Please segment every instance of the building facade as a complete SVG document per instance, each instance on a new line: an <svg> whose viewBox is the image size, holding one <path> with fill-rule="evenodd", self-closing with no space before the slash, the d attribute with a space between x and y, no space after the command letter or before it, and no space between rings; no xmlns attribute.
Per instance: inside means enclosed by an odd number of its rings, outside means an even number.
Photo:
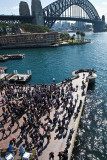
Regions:
<svg viewBox="0 0 107 160"><path fill-rule="evenodd" d="M40 33L26 34L14 35L10 35L0 36L0 47L3 48L13 48L28 47L41 47L50 46L58 43L60 39L60 34L56 32L57 33Z"/></svg>

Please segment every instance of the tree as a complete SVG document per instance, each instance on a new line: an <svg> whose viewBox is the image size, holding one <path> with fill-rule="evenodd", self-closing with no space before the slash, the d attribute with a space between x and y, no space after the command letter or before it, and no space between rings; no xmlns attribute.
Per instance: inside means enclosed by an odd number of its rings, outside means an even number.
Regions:
<svg viewBox="0 0 107 160"><path fill-rule="evenodd" d="M73 34L74 38L75 40L75 34Z"/></svg>
<svg viewBox="0 0 107 160"><path fill-rule="evenodd" d="M72 42L72 44L75 38L72 34L71 38Z"/></svg>
<svg viewBox="0 0 107 160"><path fill-rule="evenodd" d="M70 39L72 40L72 44L75 39L75 34L73 34Z"/></svg>
<svg viewBox="0 0 107 160"><path fill-rule="evenodd" d="M78 31L76 32L77 38L78 39L79 39L80 31Z"/></svg>
<svg viewBox="0 0 107 160"><path fill-rule="evenodd" d="M18 29L18 27L14 26L10 27L12 28L12 33L16 33Z"/></svg>
<svg viewBox="0 0 107 160"><path fill-rule="evenodd" d="M0 35L4 34L3 33L3 29L4 28L0 27Z"/></svg>
<svg viewBox="0 0 107 160"><path fill-rule="evenodd" d="M82 39L84 42L85 33L84 32L80 32L81 37L81 41Z"/></svg>
<svg viewBox="0 0 107 160"><path fill-rule="evenodd" d="M12 33L16 33L16 31L20 28L26 32L35 33L40 33L51 32L50 28L43 26L38 25L34 25L26 23L27 24L13 23L8 23L0 22L0 28L4 29L2 30L4 31L0 34L6 34L6 28L7 26L12 29Z"/></svg>
<svg viewBox="0 0 107 160"><path fill-rule="evenodd" d="M0 34L2 35L6 34L6 23L2 22L0 22L0 27L1 29Z"/></svg>
<svg viewBox="0 0 107 160"><path fill-rule="evenodd" d="M60 33L60 37L63 42L64 39L64 34L62 33Z"/></svg>
<svg viewBox="0 0 107 160"><path fill-rule="evenodd" d="M66 40L69 40L70 39L70 35L66 33L65 32L65 36Z"/></svg>
<svg viewBox="0 0 107 160"><path fill-rule="evenodd" d="M67 33L62 33L61 32L60 37L63 42L65 40L69 40L70 39L70 35Z"/></svg>
<svg viewBox="0 0 107 160"><path fill-rule="evenodd" d="M26 23L27 24L23 24L19 26L26 32L35 33L41 33L50 32L51 30L47 27L39 25L34 25Z"/></svg>
<svg viewBox="0 0 107 160"><path fill-rule="evenodd" d="M3 34L4 36L7 32L6 33L6 28L7 27L3 26Z"/></svg>

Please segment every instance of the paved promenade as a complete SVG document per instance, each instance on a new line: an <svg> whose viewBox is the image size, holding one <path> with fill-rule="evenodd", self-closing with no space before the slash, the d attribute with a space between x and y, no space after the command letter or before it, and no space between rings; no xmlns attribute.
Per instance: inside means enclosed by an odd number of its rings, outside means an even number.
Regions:
<svg viewBox="0 0 107 160"><path fill-rule="evenodd" d="M71 144L68 150L68 159L70 160L71 154L74 146L74 142L76 137L77 130L79 125L79 122L81 115L84 103L86 96L87 89L88 85L88 82L86 82L86 78L88 75L88 73L84 73L85 74L85 78L83 80L83 73L81 73L79 74L79 78L73 80L72 83L74 89L75 87L75 91L72 92L72 100L70 97L67 107L70 107L70 101L74 100L73 101L74 106L76 101L76 104L73 116L72 116L69 124L68 127L67 133L65 138L64 139L62 135L58 136L57 135L58 132L55 133L55 132L58 128L58 123L56 126L54 131L52 132L51 133L51 138L50 142L45 150L44 150L39 158L39 160L44 160L42 159L48 160L49 158L49 154L50 152L54 152L55 160L59 160L58 153L65 150L67 141L70 131L70 129L74 128L74 134L73 132L72 138L70 142ZM61 106L60 106L59 110L58 108L59 118L62 120L64 116L65 114L66 116L66 109L63 113L63 110ZM69 83L65 84L67 85L63 85L59 88L61 89L63 87L65 92L65 96L68 94L69 90ZM80 103L80 100L82 100L81 108L76 119L74 117L76 116L74 116L77 112L78 107ZM84 91L85 91L84 95L82 96L83 91L82 86L82 81L84 81L86 86ZM52 117L54 112L55 113L54 109L51 114ZM66 120L67 122L67 117ZM46 145L46 142L45 143Z"/></svg>
<svg viewBox="0 0 107 160"><path fill-rule="evenodd" d="M29 110L26 109L24 114L19 118L18 119L18 124L16 120L13 126L12 125L11 134L8 130L9 125L11 125L11 116L9 116L6 124L4 124L4 128L5 128L7 137L6 135L3 139L2 137L3 135L1 131L0 133L0 148L8 148L11 139L15 138L16 140L16 146L19 150L19 148L23 143L25 147L27 142L32 144L34 149L38 150L38 159L41 160L47 160L49 159L49 155L52 151L54 154L54 160L59 160L59 155L58 157L59 152L63 152L62 154L66 153L66 150L68 154L68 159L70 160L71 155L74 145L74 143L82 111L84 102L85 101L88 84L87 77L89 73L88 72L84 72L79 74L79 77L69 81L64 82L60 85L59 85L58 89L51 92L51 104L48 111L48 106L49 106L44 100L43 98L42 103L45 102L45 109L42 110L36 109L34 102L35 101L31 99L33 103L29 102ZM45 114L42 114L42 115L39 120L35 117L37 116L32 116L34 121L36 121L37 125L39 124L39 130L35 131L35 128L34 128L27 123L26 130L25 128L24 133L25 137L27 135L27 141L24 137L22 141L20 141L20 134L22 131L21 127L24 125L24 121L23 117L28 118L28 122L30 117L26 114L28 113L32 115L33 111L32 112L30 111L34 109L34 113L36 115L44 112L42 111L45 110ZM3 117L2 104L1 102L0 113L0 122L3 121ZM24 100L19 100L16 102L14 98L10 101L17 103L18 105L23 104L22 101ZM42 139L43 141L42 146L38 145L37 144L41 142L41 136L39 138L38 134L42 135ZM31 132L36 138L36 145L34 142L35 138L33 137L32 139ZM23 87L22 91L26 90L30 87ZM31 95L34 89L32 86L30 91ZM1 100L2 102L3 95L4 90L1 95ZM4 104L4 108L6 108L5 102ZM65 155L65 160L66 160L66 154ZM3 126L1 127L0 127L2 130ZM43 128L46 127L46 130ZM34 93L38 93L36 92L34 91ZM48 136L49 134L49 138L48 140ZM47 97L46 100L47 102ZM18 125L19 122L19 127ZM11 115L11 111L10 114Z"/></svg>

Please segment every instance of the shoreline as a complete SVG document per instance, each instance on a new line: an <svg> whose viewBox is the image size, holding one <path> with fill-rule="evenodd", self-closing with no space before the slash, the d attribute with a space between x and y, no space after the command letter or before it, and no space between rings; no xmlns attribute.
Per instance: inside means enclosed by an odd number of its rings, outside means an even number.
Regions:
<svg viewBox="0 0 107 160"><path fill-rule="evenodd" d="M72 45L70 46L79 45L83 45L89 43L91 43L91 40L85 40L82 42L66 42L59 45L62 46L69 46Z"/></svg>
<svg viewBox="0 0 107 160"><path fill-rule="evenodd" d="M66 42L52 45L46 44L37 45L33 44L28 45L27 43L27 45L23 44L25 45L21 45L15 46L17 45L13 46L0 46L0 50L7 49L22 49L29 48L27 49L34 48L50 48L54 47L67 46L81 45L88 44L86 43L91 43L91 40L84 40L84 42L72 42L74 43L70 42Z"/></svg>

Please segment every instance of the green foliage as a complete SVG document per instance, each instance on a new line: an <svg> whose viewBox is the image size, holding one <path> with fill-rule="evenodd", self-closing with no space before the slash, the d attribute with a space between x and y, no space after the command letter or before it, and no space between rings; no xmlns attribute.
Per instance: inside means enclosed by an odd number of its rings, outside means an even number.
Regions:
<svg viewBox="0 0 107 160"><path fill-rule="evenodd" d="M75 39L75 34L73 34L70 39L72 40L72 44Z"/></svg>
<svg viewBox="0 0 107 160"><path fill-rule="evenodd" d="M60 37L63 42L65 40L69 40L70 39L70 35L67 33L62 33L61 32Z"/></svg>
<svg viewBox="0 0 107 160"><path fill-rule="evenodd" d="M35 33L40 33L51 32L51 31L48 27L37 25L27 24L13 23L8 23L0 22L0 35L5 35L6 33L6 28L7 26L12 29L12 33L17 33L15 32L19 29L17 28L20 28L26 32Z"/></svg>
<svg viewBox="0 0 107 160"><path fill-rule="evenodd" d="M84 40L85 34L84 32L80 32L81 38L81 40Z"/></svg>
<svg viewBox="0 0 107 160"><path fill-rule="evenodd" d="M76 32L77 38L78 39L79 39L80 31L78 31Z"/></svg>
<svg viewBox="0 0 107 160"><path fill-rule="evenodd" d="M47 27L39 25L26 24L22 24L21 27L25 32L38 33L50 32L51 30Z"/></svg>

